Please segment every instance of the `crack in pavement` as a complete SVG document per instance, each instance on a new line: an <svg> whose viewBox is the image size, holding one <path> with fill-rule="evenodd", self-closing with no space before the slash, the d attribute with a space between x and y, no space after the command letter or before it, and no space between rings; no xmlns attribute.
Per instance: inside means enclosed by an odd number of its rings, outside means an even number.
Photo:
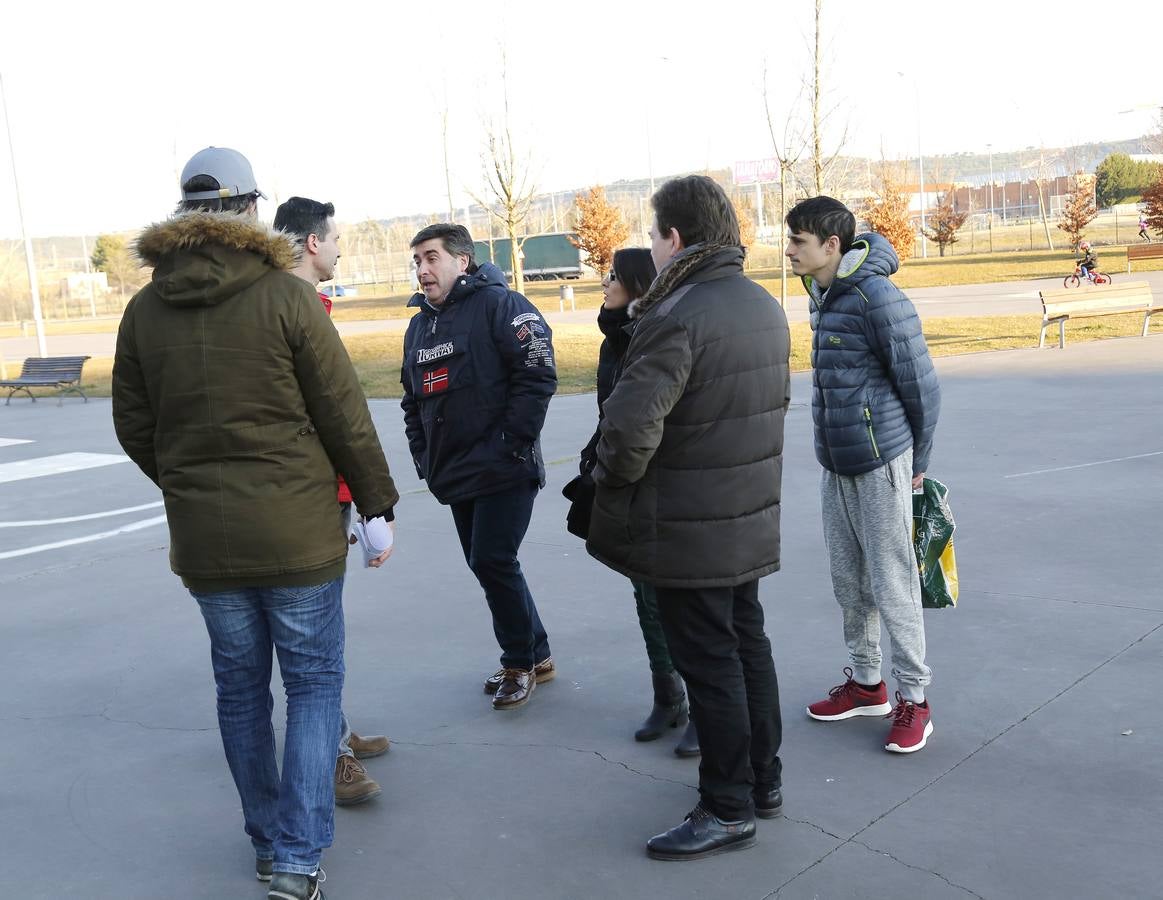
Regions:
<svg viewBox="0 0 1163 900"><path fill-rule="evenodd" d="M1127 604L1111 603L1089 600L1070 599L1033 594L1026 594L989 590L978 589L967 594L977 593L986 596L1008 599L1029 600L1034 600L1106 609L1123 609L1158 614L1163 613L1161 609Z"/></svg>
<svg viewBox="0 0 1163 900"><path fill-rule="evenodd" d="M806 872L813 869L834 853L850 844L856 844L872 853L889 858L894 862L916 872L922 872L935 878L939 878L951 887L956 887L958 891L963 891L978 900L985 900L984 896L964 885L960 885L933 869L926 869L926 867L909 863L886 850L882 850L862 841L857 841L854 836L826 853L810 865L799 871L769 894L764 894L762 900L771 900L778 897L781 892L796 879ZM820 828L825 834L829 833ZM810 821L805 824L812 824ZM811 826L817 829L818 826ZM843 841L843 837L838 839Z"/></svg>
<svg viewBox="0 0 1163 900"><path fill-rule="evenodd" d="M625 762L607 757L599 751L591 748L578 748L565 745L537 743L508 744L483 741L456 741L438 742L398 741L393 738L393 744L431 748L461 746L509 749L551 749L562 750L584 755L593 755L606 763L620 767L631 773L657 782L677 785L697 790L698 785L654 775L634 768Z"/></svg>
<svg viewBox="0 0 1163 900"><path fill-rule="evenodd" d="M0 578L0 585L16 584L43 576L52 576L79 569L90 568L108 562L127 557L136 557L146 553L168 551L169 547L168 543L162 545L139 548L131 548L101 556L93 556L77 561L48 566L11 576Z"/></svg>
<svg viewBox="0 0 1163 900"><path fill-rule="evenodd" d="M936 872L904 862L885 851L877 850L859 840L859 836L959 768L980 753L1106 666L1149 638L1163 627L1161 623L1151 628L1123 648L1096 665L1016 721L1011 724L940 774L882 813L838 845L782 883L773 891L764 896L763 900L772 900L780 895L783 889L804 874L817 866L848 844L855 843L873 852L882 853L900 864L938 877L955 887L983 900L982 896L969 888L955 883Z"/></svg>
<svg viewBox="0 0 1163 900"><path fill-rule="evenodd" d="M192 733L215 732L219 730L217 726L207 727L184 727L152 725L139 720L114 718L103 711L99 713L85 714L76 713L53 715L31 716L19 715L0 718L0 723L17 721L30 722L40 722L77 719L101 719L113 724L133 725L148 731L167 731Z"/></svg>
<svg viewBox="0 0 1163 900"><path fill-rule="evenodd" d="M873 847L862 841L853 840L852 842L861 846L871 852L884 856L905 867L934 876L945 882L952 887L959 889L981 900L986 900L982 895L963 885L954 882L939 872L909 863L897 857L888 851Z"/></svg>

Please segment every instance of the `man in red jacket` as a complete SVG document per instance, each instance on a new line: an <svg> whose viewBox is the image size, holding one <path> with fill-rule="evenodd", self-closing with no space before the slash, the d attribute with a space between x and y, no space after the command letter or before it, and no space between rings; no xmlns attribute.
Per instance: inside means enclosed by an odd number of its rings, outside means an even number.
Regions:
<svg viewBox="0 0 1163 900"><path fill-rule="evenodd" d="M283 231L293 238L299 246L301 255L297 264L291 271L317 289L320 282L332 279L340 253L338 245L339 233L333 204L300 197L292 197L278 207L274 221L274 228ZM372 799L381 793L381 788L358 760L386 753L390 746L389 738L382 736L361 736L351 731L345 713L342 720L343 736L340 741L335 773L335 801L338 806L352 805ZM343 508L350 533L352 510L352 496L343 478L338 476L338 500ZM319 297L330 315L333 299L319 291Z"/></svg>

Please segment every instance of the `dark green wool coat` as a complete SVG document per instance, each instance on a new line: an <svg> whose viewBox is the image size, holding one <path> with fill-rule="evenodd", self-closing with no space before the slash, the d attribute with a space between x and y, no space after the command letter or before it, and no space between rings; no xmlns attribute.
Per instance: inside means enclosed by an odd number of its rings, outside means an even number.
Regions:
<svg viewBox="0 0 1163 900"><path fill-rule="evenodd" d="M170 565L192 591L211 592L249 586L282 586L320 584L343 574L348 547L335 488L337 471L346 479L358 509L369 516L389 511L399 499L353 366L313 287L288 271L295 263L295 246L288 237L240 214L199 212L182 214L144 230L137 243L138 256L154 268L152 281L128 303L119 329L113 376L113 418L118 439L128 456L162 489L171 538Z"/></svg>

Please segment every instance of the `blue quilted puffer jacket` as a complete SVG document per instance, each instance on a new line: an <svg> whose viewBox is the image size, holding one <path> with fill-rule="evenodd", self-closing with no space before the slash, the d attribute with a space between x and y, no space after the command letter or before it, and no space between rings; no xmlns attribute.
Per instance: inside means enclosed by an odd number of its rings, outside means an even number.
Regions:
<svg viewBox="0 0 1163 900"><path fill-rule="evenodd" d="M844 255L834 281L825 292L810 276L802 279L808 292L813 336L813 416L816 456L822 466L840 475L856 475L877 469L912 447L914 475L927 470L940 407L940 388L914 305L888 278L899 269L898 258L890 243L877 233L858 235L851 249Z"/></svg>

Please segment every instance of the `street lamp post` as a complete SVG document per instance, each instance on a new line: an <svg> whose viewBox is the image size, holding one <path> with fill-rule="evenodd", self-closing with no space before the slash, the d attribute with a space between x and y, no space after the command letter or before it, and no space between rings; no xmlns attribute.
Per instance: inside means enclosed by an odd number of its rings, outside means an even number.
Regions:
<svg viewBox="0 0 1163 900"><path fill-rule="evenodd" d="M0 102L3 106L12 168L15 197L22 238L24 245L27 271L30 285L34 323L37 337L39 356L47 357L47 350L38 284L31 242L28 237L24 220L8 111L2 76L0 76Z"/></svg>
<svg viewBox="0 0 1163 900"><path fill-rule="evenodd" d="M927 258L927 248L925 230L926 225L925 216L925 204L926 200L924 174L923 157L921 149L920 110L918 93L917 106L918 159L920 198L920 217L921 239L922 258ZM914 88L916 91L916 85L914 80Z"/></svg>
<svg viewBox="0 0 1163 900"><path fill-rule="evenodd" d="M994 214L994 179L992 161L992 144L987 144L987 151L989 158L989 206L990 206L988 223L989 225L989 240L990 252L993 253L993 234L992 234Z"/></svg>

